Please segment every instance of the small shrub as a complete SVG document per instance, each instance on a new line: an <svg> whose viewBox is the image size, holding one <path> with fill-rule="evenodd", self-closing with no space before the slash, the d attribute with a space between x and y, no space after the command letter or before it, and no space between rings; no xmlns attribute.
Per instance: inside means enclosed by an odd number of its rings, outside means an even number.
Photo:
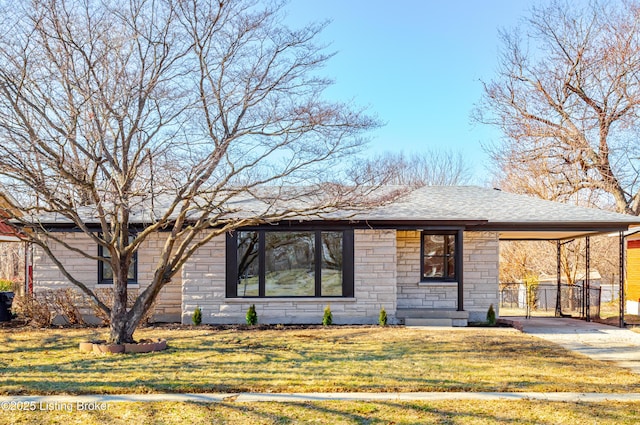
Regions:
<svg viewBox="0 0 640 425"><path fill-rule="evenodd" d="M333 322L332 313L329 305L327 305L324 310L324 313L322 321L323 326L329 326L333 324Z"/></svg>
<svg viewBox="0 0 640 425"><path fill-rule="evenodd" d="M202 312L200 308L201 307L196 307L192 316L192 320L193 324L197 326L201 324L202 322Z"/></svg>
<svg viewBox="0 0 640 425"><path fill-rule="evenodd" d="M64 289L55 290L46 294L46 298L49 309L60 315L69 325L84 325L86 324L78 306L81 301L81 297L78 296L77 292L70 288L66 288Z"/></svg>
<svg viewBox="0 0 640 425"><path fill-rule="evenodd" d="M258 318L255 306L256 305L252 304L247 311L246 316L246 323L249 325L256 325L258 322Z"/></svg>
<svg viewBox="0 0 640 425"><path fill-rule="evenodd" d="M494 309L493 304L491 304L487 312L487 314L486 319L488 324L492 326L496 324L496 314Z"/></svg>
<svg viewBox="0 0 640 425"><path fill-rule="evenodd" d="M385 325L386 327L387 323L388 320L386 311L383 306L380 310L379 319L379 325L384 327Z"/></svg>
<svg viewBox="0 0 640 425"><path fill-rule="evenodd" d="M14 291L13 284L13 282L9 280L5 279L0 279L0 292L10 292Z"/></svg>
<svg viewBox="0 0 640 425"><path fill-rule="evenodd" d="M36 326L43 327L50 326L55 318L59 315L68 325L85 325L86 323L81 313L79 308L83 303L83 297L76 291L71 288L40 291L34 294L19 295L14 298L13 309L16 313L22 314L27 321Z"/></svg>
<svg viewBox="0 0 640 425"><path fill-rule="evenodd" d="M38 327L47 327L51 325L54 317L46 301L43 297L36 294L27 294L15 297L14 300L12 309L16 312L21 315L31 324Z"/></svg>

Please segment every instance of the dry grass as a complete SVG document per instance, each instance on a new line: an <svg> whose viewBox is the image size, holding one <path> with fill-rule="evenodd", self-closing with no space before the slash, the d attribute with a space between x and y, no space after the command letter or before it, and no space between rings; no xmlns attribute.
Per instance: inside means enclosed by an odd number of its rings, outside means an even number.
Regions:
<svg viewBox="0 0 640 425"><path fill-rule="evenodd" d="M353 327L334 327L325 329L233 330L199 329L195 330L145 329L137 333L138 338L164 337L169 341L170 349L163 352L142 354L104 355L79 353L78 342L100 337L105 330L0 330L0 393L7 394L193 392L265 392L490 391L640 392L640 377L624 369L576 355L548 342L508 329L479 329L428 331L403 328Z"/></svg>
<svg viewBox="0 0 640 425"><path fill-rule="evenodd" d="M327 401L308 403L229 403L209 404L187 403L111 403L105 412L63 412L59 411L13 412L0 412L0 421L7 419L13 424L48 424L55 423L71 425L78 424L183 424L231 424L235 425L276 424L397 424L533 424L537 425L580 424L618 425L637 424L640 419L640 403L572 403L529 401L448 401L426 402L363 402Z"/></svg>
<svg viewBox="0 0 640 425"><path fill-rule="evenodd" d="M400 328L335 327L326 329L242 330L195 329L191 330L147 329L139 331L138 338L165 337L170 341L171 349L158 353L122 355L81 354L76 348L79 341L99 337L103 330L0 330L0 387L5 394L63 393L117 393L175 391L207 392L272 391L511 391L640 392L640 377L618 367L578 356L547 342L507 329L467 329L455 331L428 331ZM640 420L640 403L569 403L534 401L454 401L427 402L365 402L331 401L307 403L109 403L105 412L59 411L0 411L0 423L25 424L156 424L212 423L217 424L290 424L313 423L351 424L525 424L548 425L562 423L635 424Z"/></svg>

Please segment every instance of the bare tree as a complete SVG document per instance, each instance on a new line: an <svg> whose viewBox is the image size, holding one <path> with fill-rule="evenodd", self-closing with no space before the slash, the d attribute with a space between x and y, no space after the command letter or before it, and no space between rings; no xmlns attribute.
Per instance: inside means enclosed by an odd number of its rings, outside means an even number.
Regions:
<svg viewBox="0 0 640 425"><path fill-rule="evenodd" d="M29 239L52 257L67 279L83 291L110 317L110 342L132 342L135 329L162 289L195 251L218 235L240 227L295 217L316 216L345 207L381 201L367 196L373 188L368 180L342 173L336 166L359 151L365 142L362 133L378 125L376 120L349 105L322 101L322 91L332 83L317 74L330 55L314 41L325 25L314 24L295 30L282 25L283 9L281 3L243 0L213 2L192 0L132 0L128 2L80 0L34 0L25 3L3 2L1 10L0 62L0 173L5 189L24 196L14 206L23 225L30 226ZM112 265L115 299L112 307L100 301L86 283L75 278L48 246L53 240L80 255ZM127 274L135 252L151 234L162 230L164 241L151 283L139 295L132 308L127 309ZM51 219L71 223L102 247L102 256L75 248L44 224ZM241 217L228 201L241 199L251 204L253 213ZM143 222L145 227L131 227L132 222Z"/></svg>
<svg viewBox="0 0 640 425"><path fill-rule="evenodd" d="M382 173L388 184L403 185L415 187L430 186L451 186L469 184L472 179L470 167L460 152L433 149L409 154L389 152L370 158L362 163L361 167L373 174L374 170Z"/></svg>
<svg viewBox="0 0 640 425"><path fill-rule="evenodd" d="M537 276L544 274L555 276L557 272L557 248L556 241L502 241L500 247L501 262L500 267L500 282L507 283L520 281L529 275ZM618 278L618 266L617 239L604 235L590 237L590 252L593 257L590 263L590 268L599 272L606 283L616 283ZM586 272L585 251L585 240L581 238L563 241L561 249L560 262L560 269L562 280L571 286L582 279Z"/></svg>
<svg viewBox="0 0 640 425"><path fill-rule="evenodd" d="M18 282L24 279L24 244L13 242L0 242L0 279L14 281Z"/></svg>
<svg viewBox="0 0 640 425"><path fill-rule="evenodd" d="M546 199L561 199L569 197L589 198L602 207L613 205L617 211L636 215L640 213L639 170L640 146L637 142L640 106L640 6L635 0L621 2L554 2L539 8L534 8L522 27L502 32L502 50L497 78L484 84L484 96L472 115L478 122L490 124L502 129L503 141L486 146L498 170L536 193L543 192Z"/></svg>
<svg viewBox="0 0 640 425"><path fill-rule="evenodd" d="M520 281L531 275L538 276L542 274L553 275L557 274L557 249L556 240L551 241L502 241L500 245L500 281L506 283ZM564 192L552 184L552 178L543 173L520 174L513 169L493 180L494 186L515 193L520 193L535 196L540 198L579 205L587 207L614 208L609 198L603 197L602 193L590 191ZM618 239L605 236L591 237L591 268L601 273L603 280L609 283L616 281L618 272ZM585 242L583 238L562 242L560 268L563 281L570 285L574 285L585 270Z"/></svg>

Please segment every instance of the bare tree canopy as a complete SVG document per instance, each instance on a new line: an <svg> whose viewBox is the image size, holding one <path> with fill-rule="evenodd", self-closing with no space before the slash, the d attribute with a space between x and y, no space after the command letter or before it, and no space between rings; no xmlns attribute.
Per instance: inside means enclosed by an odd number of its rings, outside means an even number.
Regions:
<svg viewBox="0 0 640 425"><path fill-rule="evenodd" d="M502 141L487 147L499 172L521 190L551 199L563 199L576 196L603 207L613 205L617 211L636 215L640 213L640 182L638 178L640 145L637 141L640 127L640 6L635 0L620 2L593 1L589 2L555 2L532 10L522 27L502 32L502 49L497 77L484 84L484 96L474 112L475 120L499 127L504 135Z"/></svg>
<svg viewBox="0 0 640 425"><path fill-rule="evenodd" d="M366 170L363 174L369 173L373 174L376 169L386 180L387 184L404 185L413 187L432 186L452 186L469 184L472 180L471 168L460 152L433 149L428 151L415 152L408 155L403 153L387 152L364 161L361 166Z"/></svg>
<svg viewBox="0 0 640 425"><path fill-rule="evenodd" d="M294 30L284 26L282 4L255 0L215 1L132 0L127 2L80 0L34 0L27 2L1 2L0 21L4 31L0 37L0 171L4 187L19 198L18 209L25 225L45 213L64 218L91 237L105 254L79 251L43 226L35 226L29 235L34 243L47 252L69 280L90 296L111 319L111 342L131 341L136 327L164 285L172 279L192 253L215 236L244 225L322 213L360 202L367 180L354 179L334 167L359 151L365 142L362 133L378 125L377 121L351 105L322 101L322 91L332 83L317 73L332 55L314 41L325 25L314 24ZM114 306L102 304L85 283L74 278L47 246L52 239L85 257L110 263L114 273ZM126 309L128 268L137 249L149 235L162 229L164 241L152 281L130 309ZM228 216L227 200L241 196L260 200L264 208L250 217L234 220ZM310 202L285 209L273 207L304 195ZM132 231L131 221L140 222L142 214L146 226ZM94 228L86 224L87 213L95 220ZM319 184L332 189L322 192L312 189ZM282 188L298 187L291 196Z"/></svg>

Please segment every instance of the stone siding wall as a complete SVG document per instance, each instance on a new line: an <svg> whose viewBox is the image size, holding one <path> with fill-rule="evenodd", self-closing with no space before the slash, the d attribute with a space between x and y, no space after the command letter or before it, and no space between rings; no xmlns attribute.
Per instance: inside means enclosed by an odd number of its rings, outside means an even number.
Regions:
<svg viewBox="0 0 640 425"><path fill-rule="evenodd" d="M486 321L486 314L491 304L499 315L499 241L497 232L464 232L464 309L469 312L469 321Z"/></svg>
<svg viewBox="0 0 640 425"><path fill-rule="evenodd" d="M225 236L219 236L198 251L183 268L183 280L182 294L183 302L182 323L189 324L195 307L200 307L203 314L203 323L220 324L245 323L246 312L250 305L255 304L260 324L321 324L324 308L329 304L336 324L367 323L377 323L380 308L384 307L388 314L390 321L394 320L396 301L396 238L394 230L356 230L354 236L354 298L333 297L327 298L225 298Z"/></svg>
<svg viewBox="0 0 640 425"><path fill-rule="evenodd" d="M225 236L219 236L198 250L183 268L181 275L177 275L161 292L156 305L153 319L157 321L179 321L189 325L194 309L198 306L203 310L203 323L222 324L244 323L246 311L252 303L256 305L260 323L320 323L325 305L330 305L336 324L362 323L377 323L380 308L384 307L391 323L395 322L396 308L457 309L457 283L420 283L420 231L371 230L354 230L354 298L225 298ZM470 312L470 321L484 320L489 305L498 306L498 264L499 254L498 235L494 232L464 232L464 262L465 310ZM73 276L93 288L97 287L97 263L52 241L49 245ZM34 291L73 287L48 257L40 249L34 249ZM138 254L138 285L132 286L132 290L143 290L150 282L162 243L161 233L145 242ZM68 233L63 236L75 247L86 252L98 252L95 245L84 233Z"/></svg>
<svg viewBox="0 0 640 425"><path fill-rule="evenodd" d="M494 232L465 232L463 241L464 283L464 309L470 313L469 321L480 321L485 319L487 309L492 303L497 310L498 304L498 279L499 253L498 234ZM398 308L451 309L457 309L457 282L420 282L420 231L397 231L397 242Z"/></svg>
<svg viewBox="0 0 640 425"><path fill-rule="evenodd" d="M91 289L110 288L110 285L98 285L98 262L85 257L78 253L68 249L58 242L50 241L49 246L53 253L58 258L73 277L86 285ZM70 283L46 253L38 247L34 247L33 274L34 292L72 288L78 295L78 300L82 299L79 288ZM138 252L138 284L128 286L134 294L145 289L153 279L153 270L158 260L158 254L163 242L161 233L151 236L140 248ZM172 281L163 288L158 297L152 318L153 321L179 321L181 310L181 275L177 274ZM66 243L84 252L97 253L97 246L88 236L81 232L71 232L57 235L63 237ZM81 305L81 310L91 321L93 313L91 308L86 303Z"/></svg>
<svg viewBox="0 0 640 425"><path fill-rule="evenodd" d="M435 283L420 283L420 239L421 231L397 231L397 246L398 251L397 258L398 280L398 308L450 309L457 309L457 284L449 282Z"/></svg>

